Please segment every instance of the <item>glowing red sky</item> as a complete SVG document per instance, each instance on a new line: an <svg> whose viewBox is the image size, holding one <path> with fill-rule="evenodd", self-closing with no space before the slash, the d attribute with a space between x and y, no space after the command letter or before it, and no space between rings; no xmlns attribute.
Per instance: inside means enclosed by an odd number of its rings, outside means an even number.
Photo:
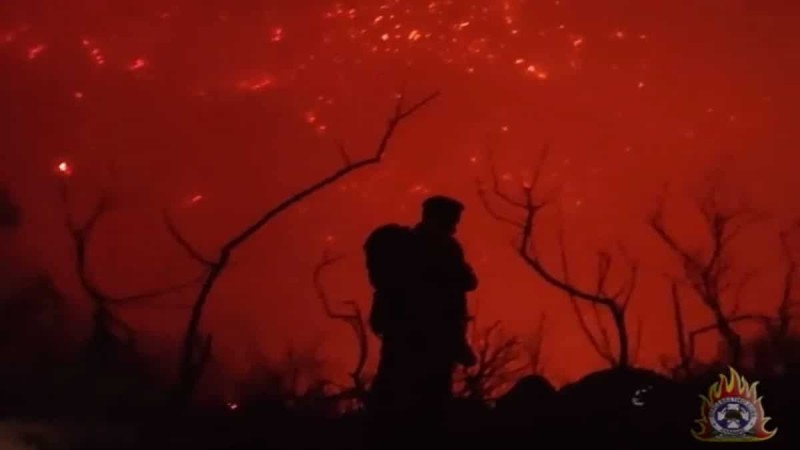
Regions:
<svg viewBox="0 0 800 450"><path fill-rule="evenodd" d="M462 197L468 208L461 236L481 278L481 320L503 320L509 330L525 335L541 312L547 312L547 374L564 381L599 366L562 295L543 285L517 260L509 246L512 232L482 211L474 190L485 147L492 145L509 186L518 181L544 142L553 146L545 183L563 187L559 201L576 264L590 268L595 249L621 241L646 264L647 274L630 316L645 323L641 364L657 366L661 354L674 352L667 291L659 273L675 268L642 221L664 181L669 181L678 200L708 171L722 169L744 198L773 215L774 221L741 250L768 277L779 267L777 242L771 232L800 213L796 121L800 93L795 76L799 67L798 6L786 1L479 0L465 1L203 1L7 1L0 5L0 87L4 99L0 175L25 207L26 221L18 242L30 265L46 267L64 288L77 293L56 185L55 164L64 158L73 165L74 208L85 212L103 189L114 197L117 208L101 223L93 249L97 280L111 292L128 293L193 277L200 269L187 260L162 227L159 209L168 207L184 232L208 252L275 202L340 164L336 144L343 141L353 155L371 153L400 85L413 97L441 88L443 96L401 128L383 165L361 172L278 218L243 248L216 289L204 323L216 335L217 354L235 376L263 353L320 340L333 372L341 374L354 354L347 328L326 319L311 287L311 271L326 247L348 257L326 277L331 296L368 303L368 290L359 246L371 228L385 221L415 221L417 204L427 193L440 192ZM153 343L176 338L183 330L189 293L126 309L122 315ZM750 304L768 307L778 288L766 278L745 294ZM680 205L670 212L691 239L692 211ZM553 238L556 222L545 222L542 239ZM690 323L705 322L697 307Z"/></svg>

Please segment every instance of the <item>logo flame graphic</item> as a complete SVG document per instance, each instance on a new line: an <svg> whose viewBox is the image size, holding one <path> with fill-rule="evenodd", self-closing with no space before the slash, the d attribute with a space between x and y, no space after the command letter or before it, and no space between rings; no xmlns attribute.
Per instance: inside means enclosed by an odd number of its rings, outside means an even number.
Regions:
<svg viewBox="0 0 800 450"><path fill-rule="evenodd" d="M691 430L692 436L701 441L736 441L740 442L763 441L771 438L776 434L777 428L768 431L765 426L770 419L766 417L761 400L757 393L756 388L759 382L748 383L735 369L729 366L730 374L727 378L724 374L719 374L720 379L709 387L707 396L701 395L701 417L695 421L699 429ZM755 409L756 414L754 426L748 431L736 436L725 436L717 432L712 425L714 419L712 410L717 403L725 399L734 399L741 400L752 405Z"/></svg>

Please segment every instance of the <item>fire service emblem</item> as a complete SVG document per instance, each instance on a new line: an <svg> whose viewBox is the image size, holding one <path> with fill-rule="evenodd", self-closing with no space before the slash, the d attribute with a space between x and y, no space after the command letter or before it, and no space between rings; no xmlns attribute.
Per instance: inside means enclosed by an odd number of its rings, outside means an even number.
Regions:
<svg viewBox="0 0 800 450"><path fill-rule="evenodd" d="M777 429L767 430L765 425L771 418L765 416L764 409L756 390L758 382L749 383L731 367L729 378L723 374L719 375L720 380L711 385L707 396L701 395L701 417L695 421L699 429L691 430L692 435L700 441L715 442L750 442L763 441L771 438L776 434Z"/></svg>

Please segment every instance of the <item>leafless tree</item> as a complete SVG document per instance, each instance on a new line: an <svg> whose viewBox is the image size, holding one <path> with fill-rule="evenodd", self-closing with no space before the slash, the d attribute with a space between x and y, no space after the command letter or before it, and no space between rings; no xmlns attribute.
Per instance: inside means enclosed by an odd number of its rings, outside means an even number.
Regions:
<svg viewBox="0 0 800 450"><path fill-rule="evenodd" d="M780 241L786 265L782 282L781 297L774 317L761 319L765 327L765 335L751 343L749 351L753 354L756 367L760 370L774 371L780 373L785 372L787 364L797 364L798 335L793 334L793 324L797 314L792 310L797 308L800 304L795 297L795 285L798 270L796 257L793 253L789 242L790 234L800 228L800 221L791 228L780 233Z"/></svg>
<svg viewBox="0 0 800 450"><path fill-rule="evenodd" d="M537 321L537 325L534 330L523 343L523 349L526 353L529 370L531 375L543 375L544 369L546 362L543 355L543 345L545 333L544 326L546 322L546 314L542 313Z"/></svg>
<svg viewBox="0 0 800 450"><path fill-rule="evenodd" d="M677 354L678 361L673 365L665 364L666 368L670 371L675 378L682 378L689 375L694 358L694 349L687 341L687 333L683 313L682 299L680 295L679 284L676 280L671 281L671 300L673 308L673 317L675 325L678 355Z"/></svg>
<svg viewBox="0 0 800 450"><path fill-rule="evenodd" d="M325 386L329 384L323 377L325 364L320 355L320 347L319 342L315 342L310 345L300 346L290 344L283 353L275 357L264 357L257 359L250 369L249 375L239 386L243 400L254 402L267 400L272 401L278 401L287 405L293 404L308 393L316 390L318 386Z"/></svg>
<svg viewBox="0 0 800 450"><path fill-rule="evenodd" d="M296 397L301 397L305 391L307 391L320 383L323 379L322 374L325 364L319 353L320 345L314 345L306 348L299 348L295 346L289 346L284 353L282 360L279 361L278 367L286 377L286 388L289 393Z"/></svg>
<svg viewBox="0 0 800 450"><path fill-rule="evenodd" d="M790 245L789 238L792 232L800 229L800 221L796 223L788 230L781 232L780 237L783 253L786 263L786 267L783 279L781 298L778 308L776 321L771 326L769 332L770 338L777 342L785 341L791 331L791 327L794 316L792 309L797 308L800 304L794 297L795 293L795 284L798 273L798 265L796 257L793 253Z"/></svg>
<svg viewBox="0 0 800 450"><path fill-rule="evenodd" d="M385 130L372 156L357 160L352 159L344 148L339 146L343 161L342 166L328 175L286 198L262 214L258 219L230 238L222 245L215 257L207 258L184 238L165 212L165 217L174 238L193 258L207 268L207 273L192 308L185 333L179 365L176 389L176 402L185 406L191 399L202 371L202 365L198 364L198 354L202 355L210 351L210 341L200 337L199 329L206 304L217 281L227 266L234 252L267 224L291 207L299 203L311 195L358 170L381 162L387 150L391 139L400 124L436 98L440 94L436 92L407 107L404 103L404 95L400 94L393 113L389 119ZM201 345L201 352L196 348Z"/></svg>
<svg viewBox="0 0 800 450"><path fill-rule="evenodd" d="M341 256L331 256L326 252L320 262L315 268L313 275L313 280L316 293L322 303L326 316L331 319L340 321L347 325L353 333L358 350L357 358L353 369L350 373L352 384L351 388L346 391L348 395L362 400L366 393L366 389L364 377L364 371L369 351L367 331L362 311L358 303L352 300L340 302L340 306L336 308L327 293L322 282L322 274L326 268L340 260Z"/></svg>
<svg viewBox="0 0 800 450"><path fill-rule="evenodd" d="M197 279L171 286L121 297L108 295L95 281L91 273L89 254L89 247L92 235L101 217L110 210L111 201L108 196L103 195L92 210L87 219L81 222L74 218L70 211L69 186L66 178L62 178L60 185L61 197L66 209L66 225L73 243L76 270L80 285L88 296L92 304L92 328L87 347L89 357L104 360L118 356L119 350L132 351L134 342L134 331L114 312L116 308L138 303L181 290L196 284Z"/></svg>
<svg viewBox="0 0 800 450"><path fill-rule="evenodd" d="M691 290L697 294L696 286L679 279L672 279L671 290L678 351L678 362L668 368L674 376L686 377L691 375L693 366L696 362L696 343L700 336L720 329L720 316L729 328L733 331L733 325L744 322L754 322L762 324L766 333L764 344L771 348L754 350L756 358L767 357L774 359L775 353L780 354L783 343L790 344L791 325L794 315L792 309L797 307L798 303L793 297L795 279L797 275L797 264L789 245L789 236L798 225L796 223L793 227L780 233L780 240L786 263L780 302L774 315L756 314L738 314L742 289L755 275L755 271L750 271L741 276L736 283L727 282L726 286L735 288L729 295L732 305L727 313L715 315L712 323L688 331L682 309L683 300L680 294L680 287L688 284ZM722 309L724 307L717 298L704 301ZM744 348L740 338L737 334L739 341L738 359L743 358ZM713 239L715 243L720 242L722 246L726 244L723 231L719 231L721 237ZM726 341L730 356L734 356L735 344L733 347ZM718 258L729 257L723 247ZM721 279L708 282L712 285L722 283ZM706 289L714 293L714 288ZM663 228L663 222L657 225ZM708 275L709 279L717 275Z"/></svg>
<svg viewBox="0 0 800 450"><path fill-rule="evenodd" d="M471 341L476 357L476 364L468 368L458 367L455 378L457 388L456 395L460 397L486 402L494 399L521 376L530 371L530 363L526 359L525 350L518 337L504 333L501 326L501 322L497 321L487 327L481 327L473 320L470 327Z"/></svg>
<svg viewBox="0 0 800 450"><path fill-rule="evenodd" d="M631 365L629 336L625 317L628 306L636 288L638 276L638 264L628 258L625 265L628 276L614 292L610 292L608 280L611 271L613 260L610 252L599 252L597 259L597 281L591 290L577 287L571 279L563 238L560 239L562 277L547 267L537 252L534 235L537 216L549 202L536 193L548 152L546 146L541 153L539 162L534 169L531 182L522 183L517 193L508 193L501 185L490 152L489 159L492 180L490 188L486 188L479 182L479 195L486 210L498 221L512 225L519 233L519 239L514 245L517 254L535 274L552 286L565 293L573 303L582 328L596 351L613 366L626 367ZM594 308L602 308L610 314L617 334L617 348L616 355L608 349L609 337L604 335L598 340L590 331L577 305L578 301L586 302ZM515 212L512 216L505 215L492 205L489 199L490 195ZM606 330L601 327L601 334Z"/></svg>
<svg viewBox="0 0 800 450"><path fill-rule="evenodd" d="M732 244L745 228L757 220L758 216L748 209L739 207L724 207L719 201L717 188L712 188L698 199L699 210L704 221L710 242L708 250L692 250L681 244L675 235L669 231L665 223L665 212L663 196L658 202L655 210L648 219L649 226L661 240L680 261L682 270L681 281L688 286L713 316L713 326L703 327L691 332L689 346L684 348L683 358L692 357L694 353L693 338L708 331L715 329L720 333L729 351L732 364L738 365L742 357L742 338L731 324L740 321L753 319L748 315L742 316L738 315L738 299L742 289L755 275L754 271L745 272L737 276L731 252ZM673 286L673 302L677 305L678 285Z"/></svg>

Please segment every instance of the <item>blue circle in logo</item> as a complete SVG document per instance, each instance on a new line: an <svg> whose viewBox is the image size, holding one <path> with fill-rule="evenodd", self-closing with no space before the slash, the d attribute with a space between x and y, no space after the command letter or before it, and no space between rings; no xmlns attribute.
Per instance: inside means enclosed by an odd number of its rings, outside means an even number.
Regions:
<svg viewBox="0 0 800 450"><path fill-rule="evenodd" d="M727 397L715 402L710 409L709 418L712 426L718 433L729 436L741 436L746 434L751 431L754 427L758 418L756 409L754 404L745 398L739 397Z"/></svg>

